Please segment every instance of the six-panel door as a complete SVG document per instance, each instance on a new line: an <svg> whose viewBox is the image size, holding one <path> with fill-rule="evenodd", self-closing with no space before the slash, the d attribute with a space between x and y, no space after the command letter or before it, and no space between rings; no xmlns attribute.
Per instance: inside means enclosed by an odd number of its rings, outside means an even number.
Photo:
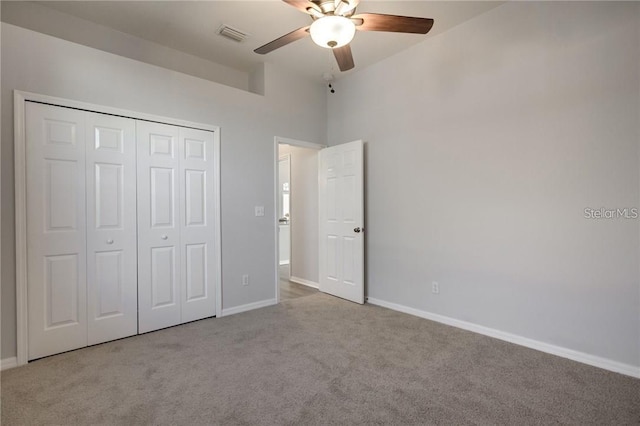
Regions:
<svg viewBox="0 0 640 426"><path fill-rule="evenodd" d="M28 253L27 260L28 282L28 358L33 359L81 347L87 345L86 284L85 137L85 112L32 103L26 103L27 199L27 239Z"/></svg>
<svg viewBox="0 0 640 426"><path fill-rule="evenodd" d="M137 171L138 199L138 274L139 332L142 333L179 324L181 323L180 283L181 273L180 248L180 235L181 211L178 206L180 198L179 171L179 127L149 122L139 122L137 128L138 167Z"/></svg>
<svg viewBox="0 0 640 426"><path fill-rule="evenodd" d="M363 155L363 141L356 141L323 149L319 156L319 240L319 272L320 276L319 290L357 303L364 304L364 260Z"/></svg>
<svg viewBox="0 0 640 426"><path fill-rule="evenodd" d="M86 179L87 209L87 292L88 344L91 345L137 334L137 306L136 217L136 161L135 120L86 112Z"/></svg>
<svg viewBox="0 0 640 426"><path fill-rule="evenodd" d="M217 274L214 253L215 230L214 223L215 211L211 204L214 198L214 133L149 122L139 122L137 130L138 148L138 270L139 332L146 332L215 315L215 278Z"/></svg>
<svg viewBox="0 0 640 426"><path fill-rule="evenodd" d="M26 102L26 128L27 176L28 358L32 359L215 315L215 280L218 273L215 252L215 171L216 163L213 133L42 104Z"/></svg>
<svg viewBox="0 0 640 426"><path fill-rule="evenodd" d="M211 203L215 196L214 189L214 141L212 132L193 129L181 128L179 137L180 161L180 206L182 206L180 231L182 284L181 305L181 322L187 322L215 315L215 277L217 273L213 254L215 237L213 224L215 219L215 212Z"/></svg>

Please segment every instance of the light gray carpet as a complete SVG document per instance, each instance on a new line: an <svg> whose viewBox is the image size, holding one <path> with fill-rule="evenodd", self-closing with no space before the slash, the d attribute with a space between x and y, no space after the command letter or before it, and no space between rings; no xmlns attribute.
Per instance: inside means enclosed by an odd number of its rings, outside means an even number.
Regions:
<svg viewBox="0 0 640 426"><path fill-rule="evenodd" d="M51 357L2 373L2 425L40 424L174 424L178 425L219 424L223 425L278 424L570 424L619 425L640 423L640 380L630 378L429 321L369 305L359 306L321 293L284 302L279 305L228 317L198 322Z"/></svg>

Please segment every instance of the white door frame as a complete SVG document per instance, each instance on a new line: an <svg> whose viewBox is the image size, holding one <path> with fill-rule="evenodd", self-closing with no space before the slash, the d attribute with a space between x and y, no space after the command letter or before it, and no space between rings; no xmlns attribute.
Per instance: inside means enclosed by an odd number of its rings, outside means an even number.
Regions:
<svg viewBox="0 0 640 426"><path fill-rule="evenodd" d="M280 162L286 160L288 168L287 172L289 177L289 196L290 194L289 200L291 200L291 159L291 154L290 153L279 156L278 169L278 177L280 172ZM277 186L278 184L278 204L277 208L278 216L277 215L278 223L278 229L280 226L279 220L280 216L279 214L282 210L282 206L280 203L284 197L280 197L281 184L278 179ZM291 274L291 223L291 214L289 220L289 262L288 260L289 277ZM282 266L280 263L279 261L279 265ZM291 207L291 201L290 202Z"/></svg>
<svg viewBox="0 0 640 426"><path fill-rule="evenodd" d="M279 145L284 144L304 148L319 150L327 147L327 145L320 144L276 136L274 140L273 160L274 166L274 182L273 186L274 190L274 220L275 250L275 258L273 262L275 269L275 287L276 303L280 303L279 278L279 229L278 218L279 210L278 206L279 202L278 174L279 166ZM290 272L291 270L291 256L290 254Z"/></svg>
<svg viewBox="0 0 640 426"><path fill-rule="evenodd" d="M207 124L188 121L72 100L33 93L22 91L14 90L14 151L16 262L17 358L17 365L28 364L28 321L27 272L26 215L27 211L26 200L26 146L25 123L25 103L30 101L130 118L210 131L214 132L215 170L215 178L213 207L215 211L214 225L215 235L215 262L217 266L217 273L214 278L216 291L216 316L222 316L221 234L220 213L220 127Z"/></svg>

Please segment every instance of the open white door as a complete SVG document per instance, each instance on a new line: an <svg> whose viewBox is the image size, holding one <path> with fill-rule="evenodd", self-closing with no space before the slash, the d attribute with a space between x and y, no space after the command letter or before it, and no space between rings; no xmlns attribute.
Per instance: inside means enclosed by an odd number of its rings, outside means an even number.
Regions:
<svg viewBox="0 0 640 426"><path fill-rule="evenodd" d="M363 178L363 141L356 141L320 150L319 156L319 241L319 290L360 304L364 304L364 224L363 201L364 197Z"/></svg>

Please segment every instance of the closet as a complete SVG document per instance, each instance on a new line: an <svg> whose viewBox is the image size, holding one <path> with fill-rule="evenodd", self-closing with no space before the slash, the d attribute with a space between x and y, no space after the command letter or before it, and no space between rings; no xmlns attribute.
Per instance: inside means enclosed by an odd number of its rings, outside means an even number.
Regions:
<svg viewBox="0 0 640 426"><path fill-rule="evenodd" d="M219 253L215 253L216 211L214 132L31 102L25 102L27 288L28 310L28 358L33 359L215 315L215 290Z"/></svg>
<svg viewBox="0 0 640 426"><path fill-rule="evenodd" d="M214 223L214 210L207 207L207 200L214 199L211 168L213 147L213 133L205 131L141 121L137 123L138 173L138 259L139 332L146 332L214 315L212 299L215 292L208 274L214 270L213 258L210 253L214 246L212 233L208 225Z"/></svg>

